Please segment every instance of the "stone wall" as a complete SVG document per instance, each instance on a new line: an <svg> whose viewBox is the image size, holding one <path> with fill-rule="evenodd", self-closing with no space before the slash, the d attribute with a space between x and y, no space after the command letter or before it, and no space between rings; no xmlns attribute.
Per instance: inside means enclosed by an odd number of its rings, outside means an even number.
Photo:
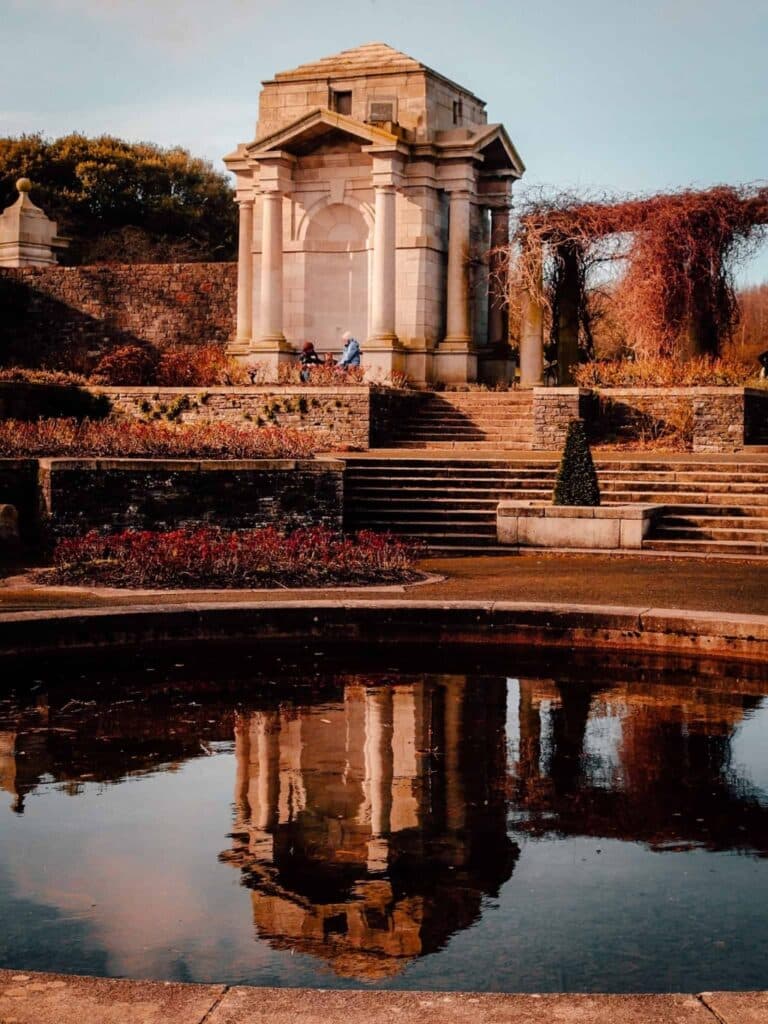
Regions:
<svg viewBox="0 0 768 1024"><path fill-rule="evenodd" d="M582 418L591 421L594 415L594 398L591 390L574 387L560 387L554 388L538 387L533 389L533 413L534 425L532 446L533 450L558 450L563 447L569 422L574 419Z"/></svg>
<svg viewBox="0 0 768 1024"><path fill-rule="evenodd" d="M276 426L315 431L328 437L329 446L365 450L369 447L371 390L366 386L328 387L316 388L255 386L202 388L118 387L92 388L93 394L106 397L111 403L113 412L141 419L169 419L180 422L223 420L260 426Z"/></svg>
<svg viewBox="0 0 768 1024"><path fill-rule="evenodd" d="M600 389L597 419L591 423L593 437L603 437L611 435L654 438L677 435L695 452L723 453L740 451L748 444L757 441L768 426L768 391L735 387L688 387L684 388L654 388Z"/></svg>
<svg viewBox="0 0 768 1024"><path fill-rule="evenodd" d="M409 417L426 396L427 392L412 391L389 388L372 388L370 410L370 447L388 447L392 443L393 429L396 424Z"/></svg>
<svg viewBox="0 0 768 1024"><path fill-rule="evenodd" d="M676 440L695 452L727 453L741 451L747 444L768 441L768 391L731 387L643 388L607 388L591 392L584 388L534 388L534 450L556 450L562 447L569 420L579 417L586 420L591 438L595 441L606 440Z"/></svg>
<svg viewBox="0 0 768 1024"><path fill-rule="evenodd" d="M38 488L38 467L36 459L22 459L0 458L0 504L9 504L16 507L19 517L19 526L22 539L26 542L32 542L37 538L40 515L40 498Z"/></svg>
<svg viewBox="0 0 768 1024"><path fill-rule="evenodd" d="M271 525L287 529L318 524L341 530L343 509L343 463L333 460L212 461L103 459L56 459L40 459L38 484L44 516L54 536L78 534L89 529L165 529L208 524L236 530Z"/></svg>
<svg viewBox="0 0 768 1024"><path fill-rule="evenodd" d="M46 364L71 369L80 366L87 352L105 352L118 346L142 341L163 348L173 344L226 343L235 329L237 264L191 263L187 264L120 265L73 267L38 267L0 270L0 358L4 364L39 365Z"/></svg>

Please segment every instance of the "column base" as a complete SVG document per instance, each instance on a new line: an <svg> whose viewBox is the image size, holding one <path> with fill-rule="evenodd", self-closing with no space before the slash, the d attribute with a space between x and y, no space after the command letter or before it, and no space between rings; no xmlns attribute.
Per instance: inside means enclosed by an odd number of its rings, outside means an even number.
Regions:
<svg viewBox="0 0 768 1024"><path fill-rule="evenodd" d="M263 379L263 383L273 383L279 381L279 370L281 366L290 365L294 357L294 350L282 335L274 337L263 337L252 340L247 351L242 355L238 353L236 357L239 361L259 370L259 377Z"/></svg>
<svg viewBox="0 0 768 1024"><path fill-rule="evenodd" d="M400 373L405 373L405 352L396 335L371 336L363 347L362 360L366 381L374 383L378 382L391 381L393 372Z"/></svg>
<svg viewBox="0 0 768 1024"><path fill-rule="evenodd" d="M247 357L251 349L252 342L250 337L237 337L227 342L226 351L228 355L240 361Z"/></svg>
<svg viewBox="0 0 768 1024"><path fill-rule="evenodd" d="M435 350L433 356L433 372L435 381L450 384L461 384L477 381L477 355L471 344L471 339L462 339L448 336Z"/></svg>

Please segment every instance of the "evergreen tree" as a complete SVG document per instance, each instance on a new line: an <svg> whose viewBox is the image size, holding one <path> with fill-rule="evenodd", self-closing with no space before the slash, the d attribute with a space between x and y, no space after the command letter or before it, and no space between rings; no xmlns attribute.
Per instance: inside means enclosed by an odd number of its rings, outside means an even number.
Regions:
<svg viewBox="0 0 768 1024"><path fill-rule="evenodd" d="M600 494L596 471L587 439L584 421L575 418L569 424L564 448L556 479L553 498L553 505L578 506L600 506Z"/></svg>
<svg viewBox="0 0 768 1024"><path fill-rule="evenodd" d="M227 261L237 257L237 212L233 190L227 175L181 148L164 148L148 143L130 143L108 135L90 138L75 133L51 141L39 134L0 138L0 210L16 200L15 180L23 176L32 179L32 200L58 223L59 233L73 239L63 256L63 263L124 262Z"/></svg>

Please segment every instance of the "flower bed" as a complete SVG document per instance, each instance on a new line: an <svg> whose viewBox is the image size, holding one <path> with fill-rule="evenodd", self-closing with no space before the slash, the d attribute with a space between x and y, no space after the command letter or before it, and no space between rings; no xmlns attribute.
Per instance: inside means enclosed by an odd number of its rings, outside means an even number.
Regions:
<svg viewBox="0 0 768 1024"><path fill-rule="evenodd" d="M112 419L97 421L69 418L32 421L0 420L0 457L100 457L234 459L253 459L308 458L324 445L320 435L311 431L271 427L258 428L225 422L203 421L185 424L175 424L159 421L144 422Z"/></svg>
<svg viewBox="0 0 768 1024"><path fill-rule="evenodd" d="M54 581L66 583L92 583L128 587L161 588L246 588L250 587L356 585L413 580L417 575L413 567L416 548L386 535L364 531L353 537L343 537L323 527L301 528L288 535L272 527L230 532L212 528L184 529L167 532L123 532L106 536L93 530L81 537L60 540L54 550Z"/></svg>

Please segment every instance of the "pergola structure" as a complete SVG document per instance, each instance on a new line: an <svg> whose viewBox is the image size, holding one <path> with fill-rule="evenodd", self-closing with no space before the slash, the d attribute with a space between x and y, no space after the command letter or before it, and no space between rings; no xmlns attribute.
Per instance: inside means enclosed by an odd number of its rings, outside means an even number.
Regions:
<svg viewBox="0 0 768 1024"><path fill-rule="evenodd" d="M542 383L545 310L551 317L551 341L557 352L558 384L571 383L571 371L580 358L580 332L589 334L589 300L586 285L586 269L597 245L612 235L631 239L628 248L619 253L629 266L621 281L632 339L642 352L686 358L697 355L716 355L738 319L738 308L732 284L733 262L749 251L768 220L768 187L756 186L733 187L719 186L706 190L689 190L637 199L585 202L566 196L534 204L519 218L515 241L520 251L517 273L524 285L520 339L521 384L531 386ZM548 283L543 280L545 263L550 270Z"/></svg>

